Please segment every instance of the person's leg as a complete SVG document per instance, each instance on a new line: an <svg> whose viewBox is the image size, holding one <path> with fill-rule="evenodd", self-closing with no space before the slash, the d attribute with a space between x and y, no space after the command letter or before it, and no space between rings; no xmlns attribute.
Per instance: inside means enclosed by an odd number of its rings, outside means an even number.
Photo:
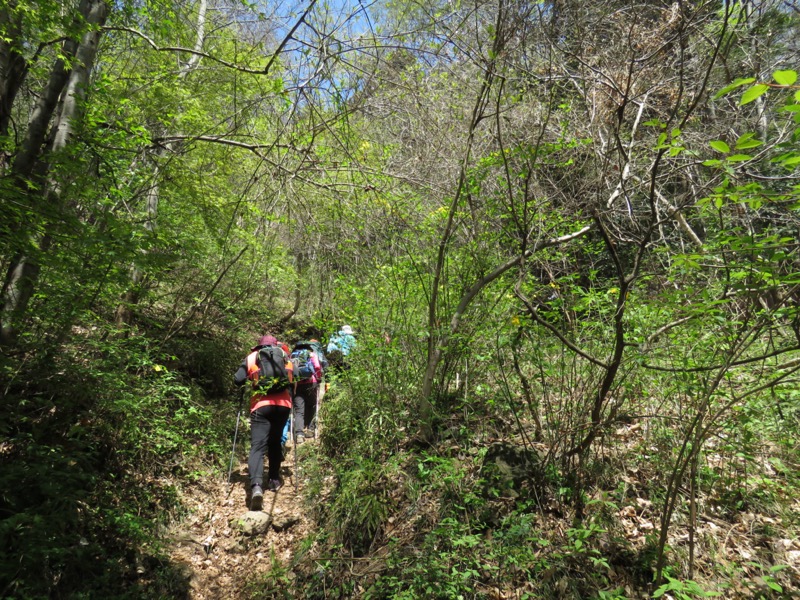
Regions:
<svg viewBox="0 0 800 600"><path fill-rule="evenodd" d="M287 418L286 422L283 428L283 432L281 438L281 445L285 444L289 437L290 433L290 420Z"/></svg>
<svg viewBox="0 0 800 600"><path fill-rule="evenodd" d="M250 416L251 428L251 445L248 466L251 486L263 484L264 455L267 447L267 442L270 426L269 422L262 413L265 406L252 412Z"/></svg>
<svg viewBox="0 0 800 600"><path fill-rule="evenodd" d="M261 409L251 412L251 446L248 467L251 482L250 503L250 510L257 511L261 509L263 498L263 492L262 488L263 480L264 456L267 445L267 441L269 434L270 424L263 414Z"/></svg>
<svg viewBox="0 0 800 600"><path fill-rule="evenodd" d="M302 434L304 428L305 412L306 407L305 399L303 395L302 386L298 385L293 397L294 415L294 430L295 440L292 441L297 442L298 436Z"/></svg>
<svg viewBox="0 0 800 600"><path fill-rule="evenodd" d="M308 386L304 391L305 407L305 412L304 427L311 435L313 438L316 426L317 396L319 384L313 384Z"/></svg>
<svg viewBox="0 0 800 600"><path fill-rule="evenodd" d="M281 441L281 433L290 415L290 411L289 407L274 406L270 406L269 418L271 422L271 433L268 440L268 478L271 483L280 480L280 470L283 457Z"/></svg>

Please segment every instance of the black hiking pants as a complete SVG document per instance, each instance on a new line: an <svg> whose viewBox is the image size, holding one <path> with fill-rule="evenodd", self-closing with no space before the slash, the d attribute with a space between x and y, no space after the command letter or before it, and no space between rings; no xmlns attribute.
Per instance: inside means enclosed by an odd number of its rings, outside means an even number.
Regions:
<svg viewBox="0 0 800 600"><path fill-rule="evenodd" d="M317 404L318 382L311 384L298 384L293 398L294 414L294 434L301 433L305 429L314 429L316 424L314 420L316 416Z"/></svg>
<svg viewBox="0 0 800 600"><path fill-rule="evenodd" d="M251 485L263 485L264 457L265 451L268 459L268 479L280 479L280 470L282 459L281 436L291 411L288 407L271 405L261 407L250 413L251 437L251 445L248 466Z"/></svg>

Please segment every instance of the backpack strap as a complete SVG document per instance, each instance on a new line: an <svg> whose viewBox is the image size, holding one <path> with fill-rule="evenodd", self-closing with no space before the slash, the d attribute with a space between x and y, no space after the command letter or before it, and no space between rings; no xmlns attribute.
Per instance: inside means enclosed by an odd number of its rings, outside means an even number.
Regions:
<svg viewBox="0 0 800 600"><path fill-rule="evenodd" d="M257 383L258 378L260 371L260 369L257 363L258 351L255 351L248 355L246 359L247 377L252 381Z"/></svg>

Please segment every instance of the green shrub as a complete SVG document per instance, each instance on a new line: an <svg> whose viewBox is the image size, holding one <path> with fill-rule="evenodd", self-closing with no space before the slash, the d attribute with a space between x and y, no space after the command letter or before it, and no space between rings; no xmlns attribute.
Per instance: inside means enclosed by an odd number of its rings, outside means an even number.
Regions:
<svg viewBox="0 0 800 600"><path fill-rule="evenodd" d="M196 476L200 461L218 460L227 445L227 431L221 432L219 410L208 405L200 389L183 374L168 367L171 358L152 350L145 336L124 339L84 338L78 344L42 350L18 365L13 377L5 377L5 414L0 467L0 588L5 598L69 597L74 598L163 598L166 590L184 594L188 586L185 575L162 556L156 540L159 527L182 512L175 487L182 478Z"/></svg>

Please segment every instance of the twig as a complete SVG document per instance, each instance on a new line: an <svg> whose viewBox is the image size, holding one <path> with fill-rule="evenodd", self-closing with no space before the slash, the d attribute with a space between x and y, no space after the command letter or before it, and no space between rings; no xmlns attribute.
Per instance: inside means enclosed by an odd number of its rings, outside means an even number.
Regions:
<svg viewBox="0 0 800 600"><path fill-rule="evenodd" d="M162 342L162 344L168 341L185 327L203 303L207 301L216 288L222 280L228 271L241 257L247 249L249 247L245 246L240 251L238 255L225 267L209 290L208 290L201 301L195 303L181 324L175 328L170 330Z"/></svg>
<svg viewBox="0 0 800 600"><path fill-rule="evenodd" d="M155 50L161 52L178 52L187 53L197 57L208 59L224 66L241 72L258 75L267 75L270 69L281 52L299 27L304 21L308 14L316 3L316 0L311 0L310 4L289 32L284 38L263 69L253 69L241 66L198 50L199 49L191 49L178 46L159 46L154 40L144 33L134 28L123 26L104 26L102 30L109 31L122 31L134 34L144 40Z"/></svg>

